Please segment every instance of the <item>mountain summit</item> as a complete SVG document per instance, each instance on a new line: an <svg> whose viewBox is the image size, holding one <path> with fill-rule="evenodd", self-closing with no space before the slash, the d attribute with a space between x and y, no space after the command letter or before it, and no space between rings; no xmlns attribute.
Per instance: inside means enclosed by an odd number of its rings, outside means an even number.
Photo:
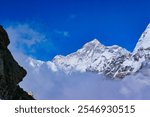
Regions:
<svg viewBox="0 0 150 117"><path fill-rule="evenodd" d="M149 64L150 62L150 25L148 25L146 29L142 35L141 36L133 52L131 53L125 49L117 45L109 46L105 46L102 44L96 39L93 40L87 43L80 49L75 52L70 54L66 56L59 55L55 56L53 60L51 61L45 62L41 62L37 65L38 61L34 62L36 60L32 60L32 67L33 66L45 64L53 71L55 72L60 71L67 73L65 74L70 74L74 72L94 72L99 74L103 74L111 78L123 78L128 75L131 74L138 72L145 64ZM36 65L33 65L33 63L36 63Z"/></svg>
<svg viewBox="0 0 150 117"><path fill-rule="evenodd" d="M56 66L59 70L63 71L68 74L78 71L83 72L89 72L104 73L111 76L111 74L114 74L117 69L119 66L119 61L121 64L124 60L126 58L130 56L130 54L127 50L120 47L116 45L112 46L105 46L101 44L98 40L95 39L87 43L80 49L78 51L68 55L66 57L62 56L56 57L52 61ZM112 73L113 71L114 73Z"/></svg>
<svg viewBox="0 0 150 117"><path fill-rule="evenodd" d="M144 50L149 49L150 49L150 24L149 24L146 29L141 36L137 44L136 45L135 50L134 48L134 53L141 49L146 49Z"/></svg>

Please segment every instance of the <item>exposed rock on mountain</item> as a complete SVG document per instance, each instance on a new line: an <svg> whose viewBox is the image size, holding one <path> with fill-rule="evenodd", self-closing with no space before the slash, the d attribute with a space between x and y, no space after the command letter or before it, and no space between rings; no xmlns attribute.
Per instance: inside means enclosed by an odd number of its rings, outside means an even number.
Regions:
<svg viewBox="0 0 150 117"><path fill-rule="evenodd" d="M10 52L7 48L10 42L8 36L6 32L3 28L4 27L0 26L0 99L4 99L8 100L13 99L19 100L18 99L24 100L29 99L29 100L34 98L31 96L21 88L19 87L18 83L22 81L26 74L26 71L20 66L19 65L14 59Z"/></svg>

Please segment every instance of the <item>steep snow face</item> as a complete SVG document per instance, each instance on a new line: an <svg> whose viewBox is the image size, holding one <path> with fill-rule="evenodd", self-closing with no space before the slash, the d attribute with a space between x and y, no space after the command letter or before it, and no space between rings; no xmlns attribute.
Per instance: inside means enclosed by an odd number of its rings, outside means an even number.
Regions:
<svg viewBox="0 0 150 117"><path fill-rule="evenodd" d="M146 29L141 36L134 50L134 54L135 53L139 50L144 49L145 50L150 49L150 24L149 24Z"/></svg>
<svg viewBox="0 0 150 117"><path fill-rule="evenodd" d="M138 61L139 61L144 58L144 60L149 61L150 61L150 24L149 24L144 32L140 38L134 50L133 55L135 60Z"/></svg>

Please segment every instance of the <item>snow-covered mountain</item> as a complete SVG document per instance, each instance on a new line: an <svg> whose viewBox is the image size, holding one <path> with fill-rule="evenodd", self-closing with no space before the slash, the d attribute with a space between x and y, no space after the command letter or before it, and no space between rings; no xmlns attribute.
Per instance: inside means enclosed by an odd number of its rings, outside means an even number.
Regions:
<svg viewBox="0 0 150 117"><path fill-rule="evenodd" d="M45 62L29 58L28 61L29 61L31 66L37 68L38 68L44 64L45 65L54 72L61 71L67 74L71 74L71 73L79 71L80 72L93 72L106 75L107 76L113 78L122 78L130 74L132 74L138 72L145 64L149 64L150 62L150 25L148 25L148 26L144 32L141 36L133 52L131 53L125 49L116 45L110 46L105 46L102 44L96 39L93 40L87 43L80 49L75 52L70 54L66 56L58 55L54 57L52 61Z"/></svg>
<svg viewBox="0 0 150 117"><path fill-rule="evenodd" d="M149 24L146 29L141 36L138 42L137 43L135 48L133 52L132 51L132 56L124 61L122 65L122 68L121 66L119 70L123 73L120 75L124 75L127 76L125 75L130 74L138 72L140 69L148 64L150 64L150 24ZM121 70L124 69L126 70Z"/></svg>

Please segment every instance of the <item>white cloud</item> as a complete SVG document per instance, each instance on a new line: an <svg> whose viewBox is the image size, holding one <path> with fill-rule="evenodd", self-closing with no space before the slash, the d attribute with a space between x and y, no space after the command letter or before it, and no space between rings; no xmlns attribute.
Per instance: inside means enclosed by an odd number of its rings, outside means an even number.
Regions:
<svg viewBox="0 0 150 117"><path fill-rule="evenodd" d="M41 65L37 70L29 65L27 61L24 65L28 72L27 76L21 84L22 87L28 91L32 91L36 99L150 99L150 94L148 93L150 89L150 76L146 76L146 78L143 74L142 71L135 75L133 75L129 76L122 80L110 80L104 76L92 73L80 73L78 72L68 76L61 72L54 72L49 69L46 64ZM150 71L150 68L147 73L147 75Z"/></svg>

